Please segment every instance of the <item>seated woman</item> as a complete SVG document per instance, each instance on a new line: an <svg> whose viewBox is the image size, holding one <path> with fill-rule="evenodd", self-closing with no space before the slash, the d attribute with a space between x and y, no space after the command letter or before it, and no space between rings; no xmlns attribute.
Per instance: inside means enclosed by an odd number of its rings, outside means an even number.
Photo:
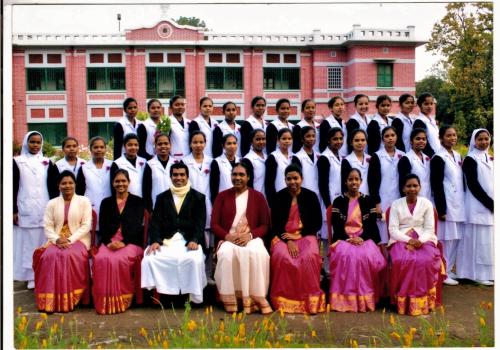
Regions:
<svg viewBox="0 0 500 350"><path fill-rule="evenodd" d="M92 210L90 201L85 197L75 194L76 181L75 176L71 171L65 170L59 175L58 184L61 195L49 201L46 208L44 218L45 231L48 241L44 246L36 250L33 255L33 266L35 274L35 293L36 303L39 311L48 312L68 312L73 310L83 297L88 302L89 265L88 258L88 250L90 246L90 233L92 217Z"/></svg>
<svg viewBox="0 0 500 350"><path fill-rule="evenodd" d="M266 298L269 286L270 258L261 237L266 235L270 226L270 217L267 203L263 195L254 189L248 188L248 184L251 174L246 164L239 163L233 168L231 176L233 187L220 193L215 200L211 222L212 231L220 241L217 250L217 263L215 271L215 279L219 295L227 312L238 312L238 301L242 301L243 309L246 314L259 310L264 314L271 313L272 310Z"/></svg>
<svg viewBox="0 0 500 350"><path fill-rule="evenodd" d="M437 239L434 226L434 210L431 202L426 198L418 196L421 187L419 177L414 174L410 174L405 177L403 190L405 197L395 200L391 206L388 228L390 239L388 244L391 264L390 269L390 285L391 303L396 304L398 313L401 314L418 315L427 314L436 308L436 287L442 266L440 253L437 247Z"/></svg>
<svg viewBox="0 0 500 350"><path fill-rule="evenodd" d="M128 192L128 186L130 182L128 171L120 169L114 173L112 181L115 194L103 200L101 204L99 220L99 232L101 244L95 257L92 268L93 276L93 285L92 292L94 304L98 314L111 314L123 312L130 306L135 290L137 303L142 303L142 291L140 285L141 262L143 253L143 227L144 207L142 199Z"/></svg>
<svg viewBox="0 0 500 350"><path fill-rule="evenodd" d="M275 236L271 243L271 260L272 272L271 291L270 295L273 309L289 313L305 313L314 314L325 311L325 295L320 286L321 259L316 234L320 229L322 224L322 218L318 197L314 192L301 187L302 181L302 175L301 168L293 164L287 167L284 174L287 187L277 193L271 209L272 225L272 232Z"/></svg>
<svg viewBox="0 0 500 350"><path fill-rule="evenodd" d="M331 219L333 231L333 244L330 249L330 302L332 310L344 312L359 312L374 311L379 296L378 291L380 279L380 272L386 267L386 261L377 245L380 241L379 231L376 222L377 216L375 206L371 198L362 194L359 190L362 180L360 171L356 168L352 168L348 175L346 183L347 191L344 195L338 197L334 200Z"/></svg>

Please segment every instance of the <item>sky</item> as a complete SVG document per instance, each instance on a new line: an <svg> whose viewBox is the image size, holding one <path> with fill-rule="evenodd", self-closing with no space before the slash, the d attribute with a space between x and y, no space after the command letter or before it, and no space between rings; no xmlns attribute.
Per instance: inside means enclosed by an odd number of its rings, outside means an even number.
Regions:
<svg viewBox="0 0 500 350"><path fill-rule="evenodd" d="M13 10L13 33L118 33L117 13L121 13L121 31L143 27L149 27L166 18L177 18L181 16L201 18L213 32L226 33L284 33L297 34L310 33L316 28L325 33L345 33L351 30L354 23L367 28L404 29L409 25L415 25L416 39L424 41L429 40L434 23L438 22L446 13L446 4L399 3L345 4L332 4L282 5L219 5L215 4L191 5L170 5L165 9L159 5L132 5L128 4L114 5L14 5ZM440 57L425 51L424 45L416 49L416 81L431 74L430 70Z"/></svg>

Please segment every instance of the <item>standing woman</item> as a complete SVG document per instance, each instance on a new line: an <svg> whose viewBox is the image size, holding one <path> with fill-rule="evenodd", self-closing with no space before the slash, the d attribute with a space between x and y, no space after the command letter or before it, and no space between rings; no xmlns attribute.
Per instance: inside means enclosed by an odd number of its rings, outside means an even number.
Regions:
<svg viewBox="0 0 500 350"><path fill-rule="evenodd" d="M366 137L366 131L359 129L351 132L351 136L350 143L352 151L349 155L342 160L341 166L342 188L342 192L344 193L348 190L345 186L348 174L352 168L356 168L360 170L362 178L368 178L368 173L369 165L371 158L365 151L367 142ZM368 195L369 191L368 182L363 182L359 190L362 194Z"/></svg>
<svg viewBox="0 0 500 350"><path fill-rule="evenodd" d="M427 155L432 156L438 151L441 146L440 141L439 132L439 128L436 122L435 116L432 115L434 107L434 97L429 93L424 93L419 96L417 100L417 104L420 110L420 113L415 120L413 128L421 128L426 130L427 138L428 142L425 150L424 151Z"/></svg>
<svg viewBox="0 0 500 350"><path fill-rule="evenodd" d="M252 145L250 152L245 155L241 162L246 164L249 170L250 178L248 183L248 187L252 188L265 195L265 185L264 187L265 180L266 166L265 164L267 157L264 151L266 146L266 133L260 129L254 129L251 134Z"/></svg>
<svg viewBox="0 0 500 350"><path fill-rule="evenodd" d="M278 133L283 128L293 129L293 124L287 121L290 114L290 102L287 98L282 98L277 101L276 106L276 110L278 117L270 123L268 125L266 131L266 148L267 154L270 154L277 149Z"/></svg>
<svg viewBox="0 0 500 350"><path fill-rule="evenodd" d="M147 107L149 115L149 118L142 122L142 124L137 127L137 133L139 136L140 143L139 148L140 150L139 155L147 160L149 160L154 157L155 153L155 136L158 132L157 129L157 125L159 124L162 113L162 105L160 101L156 99L152 99L147 102Z"/></svg>
<svg viewBox="0 0 500 350"><path fill-rule="evenodd" d="M239 162L239 158L237 155L237 137L231 134L226 134L223 138L224 153L220 156L212 160L210 171L210 191L211 203L213 204L218 193L232 187L231 174L233 167Z"/></svg>
<svg viewBox="0 0 500 350"><path fill-rule="evenodd" d="M295 154L301 149L302 145L301 129L307 126L313 127L316 132L320 131L319 130L320 124L314 120L316 110L316 106L315 102L311 99L307 99L302 102L301 106L301 110L303 114L304 118L294 126L292 130L293 132L292 136L293 138L293 146L292 150ZM319 153L319 138L316 138L314 146L314 151Z"/></svg>
<svg viewBox="0 0 500 350"><path fill-rule="evenodd" d="M248 153L250 149L251 141L250 135L252 130L256 128L266 131L267 126L268 122L265 121L264 116L266 109L266 99L260 96L255 96L251 102L251 106L253 114L244 121L243 121L240 132L241 132L241 156L244 157Z"/></svg>
<svg viewBox="0 0 500 350"><path fill-rule="evenodd" d="M302 187L302 171L297 165L292 164L286 168L284 175L287 186L276 194L276 198L271 207L272 233L274 237L271 244L271 288L270 295L273 308L288 313L297 313L314 314L325 311L325 295L320 286L321 259L316 234L321 228L321 217L319 201L315 193Z"/></svg>
<svg viewBox="0 0 500 350"><path fill-rule="evenodd" d="M399 183L398 163L405 153L395 148L397 140L396 132L395 128L391 126L387 126L382 131L383 147L372 155L369 166L367 179L370 195L376 205L376 211L378 219L377 224L380 233L381 243L385 245L388 241L388 235L385 214L386 210L390 207L393 201L401 197L398 185Z"/></svg>
<svg viewBox="0 0 500 350"><path fill-rule="evenodd" d="M81 167L85 164L85 160L78 157L78 140L73 137L66 137L62 142L62 149L64 153L64 157L57 161L55 164L57 166L59 173L65 170L70 170L76 177Z"/></svg>
<svg viewBox="0 0 500 350"><path fill-rule="evenodd" d="M123 117L115 123L113 131L113 140L114 144L113 149L113 159L115 160L121 157L125 151L124 144L124 136L130 133L137 134L137 129L142 123L136 119L136 117L138 110L137 102L134 98L130 97L125 99L123 103L123 108L125 112L125 116Z"/></svg>
<svg viewBox="0 0 500 350"><path fill-rule="evenodd" d="M391 125L395 127L397 136L397 141L396 148L404 152L409 152L411 148L410 139L410 135L413 128L414 120L414 116L411 114L415 106L415 100L413 96L409 94L404 94L399 97L399 101L400 111L393 120Z"/></svg>
<svg viewBox="0 0 500 350"><path fill-rule="evenodd" d="M128 188L129 192L142 198L142 189L143 177L146 161L144 158L138 156L139 144L138 136L134 134L127 134L124 139L125 154L124 154L113 162L111 168L111 177L112 179L114 173L119 169L124 169L128 171L130 179L130 183ZM110 182L112 192L114 192L112 180Z"/></svg>
<svg viewBox="0 0 500 350"><path fill-rule="evenodd" d="M143 175L142 184L142 196L147 210L152 213L156 201L156 197L161 193L169 189L171 184L170 177L170 168L174 161L173 157L170 156L171 145L169 135L162 133L157 133L154 138L155 152L155 156L146 162Z"/></svg>
<svg viewBox="0 0 500 350"><path fill-rule="evenodd" d="M270 154L265 162L265 178L264 183L266 198L271 207L275 194L286 187L284 172L287 166L291 164L292 155L289 151L292 144L292 131L289 129L281 129L278 134L278 149Z"/></svg>
<svg viewBox="0 0 500 350"><path fill-rule="evenodd" d="M170 138L171 144L171 154L176 160L180 160L189 153L189 126L190 120L184 119L185 106L186 102L184 97L177 95L170 98L169 104L172 115L170 118L171 122Z"/></svg>
<svg viewBox="0 0 500 350"><path fill-rule="evenodd" d="M213 102L211 98L207 97L202 97L200 100L200 114L195 118L191 122L188 129L190 134L195 131L202 131L206 138L206 143L205 152L209 157L213 157L212 151L213 143L213 133L218 124L216 120L211 117L213 110Z"/></svg>
<svg viewBox="0 0 500 350"><path fill-rule="evenodd" d="M400 160L398 164L399 182L399 188L402 196L404 195L403 188L406 176L411 173L418 175L420 184L419 195L432 201L431 185L430 180L431 171L430 168L430 157L423 152L427 143L426 133L424 129L413 129L410 136L411 148Z"/></svg>
<svg viewBox="0 0 500 350"><path fill-rule="evenodd" d="M348 191L334 200L331 221L333 230L332 243L330 250L330 270L331 274L330 289L330 303L333 310L344 312L359 312L374 311L379 297L379 285L381 281L381 272L386 266L386 261L377 244L381 241L376 223L376 216L375 205L370 197L359 192L359 188L362 182L361 174L358 169L352 168L348 176L346 186Z"/></svg>
<svg viewBox="0 0 500 350"><path fill-rule="evenodd" d="M331 98L328 102L328 107L331 112L331 114L321 122L319 132L319 151L322 152L326 149L329 143L329 130L333 128L340 128L345 136L346 132L346 127L345 123L342 118L342 115L345 111L345 102L342 97L336 96ZM340 153L343 157L347 155L347 146L348 145L344 144Z"/></svg>
<svg viewBox="0 0 500 350"><path fill-rule="evenodd" d="M493 285L494 275L494 217L493 213L494 203L493 197L494 193L494 169L493 158L488 154L492 135L485 129L475 129L472 134L467 155L464 160L462 168L467 184L465 198L467 218L467 222L457 253L457 278L465 278L473 280L482 285Z"/></svg>
<svg viewBox="0 0 500 350"><path fill-rule="evenodd" d="M44 219L44 229L48 242L33 253L33 267L35 274L35 297L38 310L44 312L71 312L83 297L85 304L89 301L89 293L87 289L90 275L89 271L88 252L90 248L90 234L92 218L91 202L85 197L75 194L76 180L72 172L65 170L58 176L58 185L61 195L49 201L45 210Z"/></svg>
<svg viewBox="0 0 500 350"><path fill-rule="evenodd" d="M306 188L316 193L319 199L318 176L318 169L316 165L319 154L313 149L316 142L316 129L307 125L300 130L301 133L302 147L299 152L295 153L292 158L292 162L300 166L303 174L303 178L302 187Z"/></svg>
<svg viewBox="0 0 500 350"><path fill-rule="evenodd" d="M222 138L227 134L232 134L236 136L238 140L238 156L241 157L241 142L240 125L235 121L237 114L237 105L233 102L229 101L224 103L222 107L225 119L215 127L213 131L212 154L212 158L215 158L221 155L223 151L223 143Z"/></svg>
<svg viewBox="0 0 500 350"><path fill-rule="evenodd" d="M80 169L77 176L76 187L76 194L86 196L91 202L92 208L96 213L98 218L101 203L103 199L111 195L111 190L109 186L110 182L110 176L112 161L105 158L106 150L106 144L105 139L99 136L95 136L89 140L89 146L91 153L91 160L85 163ZM98 224L95 230L99 230Z"/></svg>
<svg viewBox="0 0 500 350"><path fill-rule="evenodd" d="M113 181L114 195L106 198L102 201L99 220L100 229L99 234L101 243L97 253L94 257L92 266L93 278L92 292L95 309L100 314L112 314L124 312L131 305L134 292L136 293L136 300L138 304L142 304L142 291L140 287L140 279L141 263L143 252L143 227L144 207L142 199L128 192L129 178L128 171L120 169L113 174Z"/></svg>
<svg viewBox="0 0 500 350"><path fill-rule="evenodd" d="M43 138L41 133L37 131L30 131L24 137L20 155L13 159L13 186L14 258L14 280L21 281L28 281L28 289L35 288L32 260L34 250L45 242L43 217L45 208L50 198L54 198L59 194L56 182L58 175L57 167L48 158L44 157L42 152L43 144Z"/></svg>
<svg viewBox="0 0 500 350"><path fill-rule="evenodd" d="M374 153L383 147L382 141L381 132L384 128L391 125L391 121L388 116L390 112L392 106L392 102L391 98L387 95L382 95L377 98L376 103L377 112L372 118L367 128L368 142L368 154L372 155Z"/></svg>
<svg viewBox="0 0 500 350"><path fill-rule="evenodd" d="M323 220L321 231L321 237L323 249L323 268L327 275L329 274L329 262L327 256L329 251L327 221L326 214L326 210L331 204L335 198L342 194L341 169L341 160L340 151L343 147L344 139L344 134L341 128L335 127L328 130L328 146L319 158L317 162L318 174L318 183L319 193L321 197L320 203Z"/></svg>
<svg viewBox="0 0 500 350"><path fill-rule="evenodd" d="M354 98L354 103L356 110L355 114L352 115L346 123L347 139L352 141L352 135L354 131L359 129L366 132L369 122L370 124L371 118L367 115L369 107L369 96L362 94L357 94ZM352 153L352 146L349 142L347 149L348 153Z"/></svg>

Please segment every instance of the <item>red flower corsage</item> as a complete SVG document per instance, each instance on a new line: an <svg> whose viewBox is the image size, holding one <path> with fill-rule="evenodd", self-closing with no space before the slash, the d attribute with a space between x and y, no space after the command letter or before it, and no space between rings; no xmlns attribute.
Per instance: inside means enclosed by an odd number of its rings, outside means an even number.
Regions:
<svg viewBox="0 0 500 350"><path fill-rule="evenodd" d="M210 170L208 168L204 170L205 175L206 174L209 174Z"/></svg>
<svg viewBox="0 0 500 350"><path fill-rule="evenodd" d="M493 161L494 159L494 157L492 156L490 156L490 160Z"/></svg>
<svg viewBox="0 0 500 350"><path fill-rule="evenodd" d="M43 160L42 163L45 167L46 166L50 163L46 160Z"/></svg>

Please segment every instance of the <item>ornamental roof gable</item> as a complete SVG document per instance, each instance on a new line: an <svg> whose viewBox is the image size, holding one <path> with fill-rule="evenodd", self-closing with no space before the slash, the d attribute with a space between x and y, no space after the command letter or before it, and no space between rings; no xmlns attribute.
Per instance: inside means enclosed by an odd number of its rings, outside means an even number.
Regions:
<svg viewBox="0 0 500 350"><path fill-rule="evenodd" d="M126 30L126 40L133 40L138 41L142 40L149 41L194 41L203 40L203 31L201 28L185 25L179 25L171 20L163 20L152 27L146 28L137 28L139 29Z"/></svg>

